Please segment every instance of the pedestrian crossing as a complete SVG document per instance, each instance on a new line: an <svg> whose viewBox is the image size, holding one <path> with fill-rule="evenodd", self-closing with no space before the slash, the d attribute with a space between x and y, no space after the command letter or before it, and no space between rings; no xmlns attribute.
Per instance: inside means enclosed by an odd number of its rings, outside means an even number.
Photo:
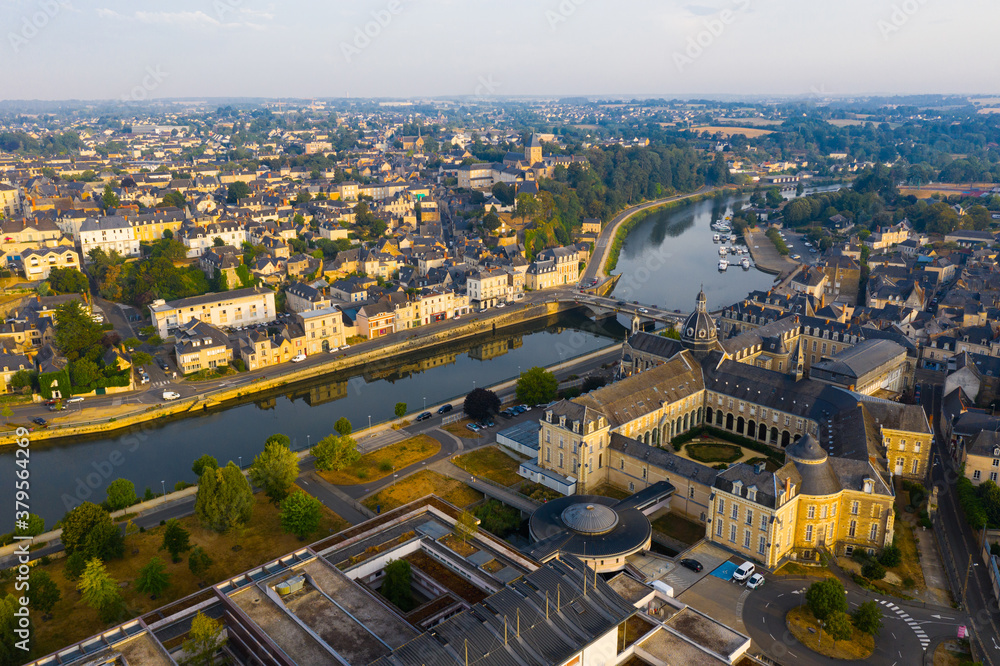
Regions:
<svg viewBox="0 0 1000 666"><path fill-rule="evenodd" d="M913 630L917 636L921 644L922 649L926 650L930 642L928 636L916 621L907 613L893 603L886 600L878 600L878 603L886 607L891 610Z"/></svg>
<svg viewBox="0 0 1000 666"><path fill-rule="evenodd" d="M161 381L155 382L151 384L151 388L157 388L171 384L172 382L168 380L163 380L165 381Z"/></svg>

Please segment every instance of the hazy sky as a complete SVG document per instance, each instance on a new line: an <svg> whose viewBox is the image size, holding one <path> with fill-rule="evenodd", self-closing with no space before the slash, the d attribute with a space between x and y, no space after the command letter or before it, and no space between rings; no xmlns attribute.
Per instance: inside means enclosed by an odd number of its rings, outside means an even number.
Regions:
<svg viewBox="0 0 1000 666"><path fill-rule="evenodd" d="M337 97L448 95L646 95L721 94L1000 93L996 72L1000 43L993 34L1000 12L995 0L704 0L695 4L665 0L348 0L266 2L257 0L0 0L0 22L6 34L0 47L0 99L103 99L204 96Z"/></svg>

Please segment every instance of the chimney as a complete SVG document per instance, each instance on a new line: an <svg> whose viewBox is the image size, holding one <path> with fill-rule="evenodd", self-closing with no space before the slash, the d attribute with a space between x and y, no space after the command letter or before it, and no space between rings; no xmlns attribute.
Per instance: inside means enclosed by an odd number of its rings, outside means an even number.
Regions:
<svg viewBox="0 0 1000 666"><path fill-rule="evenodd" d="M789 499L790 495L790 488L791 484L790 481L790 477L786 477L785 480L785 495L786 501Z"/></svg>

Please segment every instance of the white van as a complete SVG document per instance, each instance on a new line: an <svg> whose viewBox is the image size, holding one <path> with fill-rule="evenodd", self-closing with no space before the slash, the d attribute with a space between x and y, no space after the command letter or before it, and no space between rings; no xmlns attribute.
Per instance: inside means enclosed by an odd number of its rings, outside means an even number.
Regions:
<svg viewBox="0 0 1000 666"><path fill-rule="evenodd" d="M182 397L181 395L175 391L165 390L162 395L163 400L167 401L176 400Z"/></svg>
<svg viewBox="0 0 1000 666"><path fill-rule="evenodd" d="M755 573L755 564L748 562L743 562L734 572L732 577L734 581L742 583Z"/></svg>

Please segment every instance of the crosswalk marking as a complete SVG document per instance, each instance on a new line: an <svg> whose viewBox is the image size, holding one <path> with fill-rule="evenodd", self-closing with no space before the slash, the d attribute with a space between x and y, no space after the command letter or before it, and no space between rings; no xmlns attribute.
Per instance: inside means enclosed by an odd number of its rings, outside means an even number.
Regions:
<svg viewBox="0 0 1000 666"><path fill-rule="evenodd" d="M889 601L880 599L878 603L894 611L900 619L904 621L914 632L917 636L921 644L922 649L926 650L930 642L926 633L913 618L899 607Z"/></svg>

